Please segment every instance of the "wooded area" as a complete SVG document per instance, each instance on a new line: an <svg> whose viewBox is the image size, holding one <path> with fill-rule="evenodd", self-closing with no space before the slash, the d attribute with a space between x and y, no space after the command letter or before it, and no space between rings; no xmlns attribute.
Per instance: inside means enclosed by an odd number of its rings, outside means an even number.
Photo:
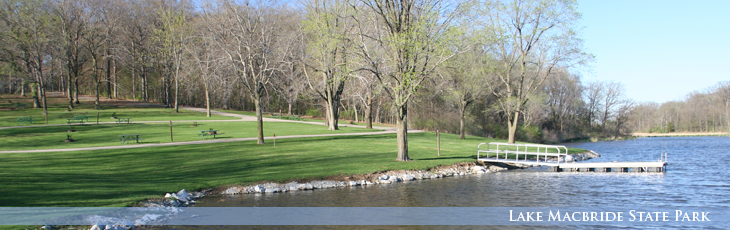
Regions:
<svg viewBox="0 0 730 230"><path fill-rule="evenodd" d="M78 95L95 95L96 107L102 110L101 97L160 102L177 111L179 105L242 110L255 110L258 118L258 144L264 144L263 114L272 112L324 117L331 130L337 130L340 118L372 126L372 122L395 124L398 130L398 160L408 161L407 128L504 138L510 141L555 142L577 139L620 136L639 130L669 131L674 130L700 131L725 129L729 127L727 81L715 90L690 95L686 102L637 105L623 95L623 85L615 82L582 83L576 67L585 67L594 58L583 50L576 24L580 17L573 0L458 1L440 0L308 0L300 2L209 0L197 1L173 0L3 0L0 7L0 92L27 95L35 99L34 108L45 108L46 91L61 91L67 96L69 111L79 102Z"/></svg>

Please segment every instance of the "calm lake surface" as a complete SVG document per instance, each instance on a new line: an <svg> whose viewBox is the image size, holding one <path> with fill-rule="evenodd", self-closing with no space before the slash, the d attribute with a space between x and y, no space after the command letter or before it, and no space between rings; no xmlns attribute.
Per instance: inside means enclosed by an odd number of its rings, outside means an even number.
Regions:
<svg viewBox="0 0 730 230"><path fill-rule="evenodd" d="M600 153L602 157L590 160L594 162L605 161L657 161L661 151L668 151L668 165L665 173L591 173L549 172L543 167L494 173L361 187L343 188L293 192L277 194L255 194L207 197L198 201L196 207L600 207L609 206L632 207L666 207L672 209L707 207L726 208L730 205L730 179L728 169L730 162L730 137L669 137L665 138L644 138L622 141L570 143L565 146L588 149Z"/></svg>

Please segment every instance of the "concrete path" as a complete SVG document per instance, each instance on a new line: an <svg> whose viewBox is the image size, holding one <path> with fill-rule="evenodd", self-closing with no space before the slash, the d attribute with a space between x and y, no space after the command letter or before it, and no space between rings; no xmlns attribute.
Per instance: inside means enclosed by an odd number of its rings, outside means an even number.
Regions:
<svg viewBox="0 0 730 230"><path fill-rule="evenodd" d="M220 143L257 140L257 137L252 137L248 138L215 139L209 140L162 143L125 145L78 148L50 149L26 150L0 151L0 154L5 153L28 153L51 152L83 151L92 150L126 149L137 148L165 146L193 145L198 144ZM352 133L330 134L299 135L283 136L278 136L277 139L316 137L347 136L361 136L372 135L391 134L396 133L395 127L372 127L376 129L384 130L379 132ZM224 122L237 121L256 121L256 117L252 116L237 114L222 112L211 110L211 114L241 118L241 120L197 120L197 122L224 121ZM317 125L324 125L324 122L316 122L298 121L269 118L262 118L266 122L293 122ZM48 125L26 126L0 127L0 129L7 128L39 127L50 126L62 126L60 125ZM185 107L181 108L193 111L201 112L205 113L207 111L203 108ZM351 127L364 128L366 126L345 124L339 124L339 126L346 127ZM168 121L139 121L135 123L170 122ZM421 130L413 130L409 129L408 133L415 133L424 132ZM274 137L265 137L264 140L272 140ZM172 121L175 122L196 122L194 121ZM114 122L99 122L102 123L116 123Z"/></svg>

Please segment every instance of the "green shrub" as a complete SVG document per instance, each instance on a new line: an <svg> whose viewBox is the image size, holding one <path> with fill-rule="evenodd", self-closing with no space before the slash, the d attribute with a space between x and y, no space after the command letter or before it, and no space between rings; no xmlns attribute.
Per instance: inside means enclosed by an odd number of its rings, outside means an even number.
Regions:
<svg viewBox="0 0 730 230"><path fill-rule="evenodd" d="M318 109L308 109L306 113L307 116L316 117L322 117L322 112Z"/></svg>

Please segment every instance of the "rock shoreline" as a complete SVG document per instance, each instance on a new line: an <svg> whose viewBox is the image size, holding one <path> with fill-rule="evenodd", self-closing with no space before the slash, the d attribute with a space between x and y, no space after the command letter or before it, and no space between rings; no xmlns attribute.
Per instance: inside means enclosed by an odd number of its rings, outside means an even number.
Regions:
<svg viewBox="0 0 730 230"><path fill-rule="evenodd" d="M306 182L299 182L295 181L283 184L279 183L267 183L244 186L243 185L226 187L221 187L217 189L209 189L198 192L188 192L184 189L174 193L167 193L164 199L151 199L140 203L138 206L143 207L185 207L195 204L195 200L208 195L228 195L274 193L279 193L306 190L325 189L343 187L365 186L381 184L388 184L407 181L430 179L477 174L492 173L511 169L532 167L527 165L483 164L478 164L474 162L460 163L447 166L440 166L426 170L397 170L346 177L340 180L318 180ZM600 154L589 150L588 152L568 155L566 160L571 161L581 161L590 159L600 157Z"/></svg>

